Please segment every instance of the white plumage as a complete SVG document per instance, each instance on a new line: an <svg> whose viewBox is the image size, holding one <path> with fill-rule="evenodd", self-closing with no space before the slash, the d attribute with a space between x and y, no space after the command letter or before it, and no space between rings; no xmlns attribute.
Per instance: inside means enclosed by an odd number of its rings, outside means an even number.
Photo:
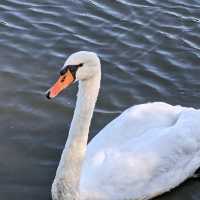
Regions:
<svg viewBox="0 0 200 200"><path fill-rule="evenodd" d="M190 108L186 108L178 106L172 106L168 104L159 102L155 102L134 106L128 109L110 123L89 143L82 173L81 180L81 192L86 196L82 199L90 199L91 195L96 196L96 199L115 200L119 200L130 199L134 200L141 199L148 199L163 193L175 187L194 174L200 165L200 111Z"/></svg>
<svg viewBox="0 0 200 200"><path fill-rule="evenodd" d="M89 52L78 52L70 56L65 64L70 66L82 63L83 66L76 73L76 80L79 80L79 89L76 107L71 125L67 142L63 151L61 159L52 188L52 195L54 200L146 200L161 194L177 186L185 180L193 175L200 165L200 110L178 106L172 106L168 104L160 102L150 103L134 106L126 110L118 117L111 122L97 134L87 146L87 141L91 119L98 94L100 86L101 72L101 67L99 59L96 54Z"/></svg>

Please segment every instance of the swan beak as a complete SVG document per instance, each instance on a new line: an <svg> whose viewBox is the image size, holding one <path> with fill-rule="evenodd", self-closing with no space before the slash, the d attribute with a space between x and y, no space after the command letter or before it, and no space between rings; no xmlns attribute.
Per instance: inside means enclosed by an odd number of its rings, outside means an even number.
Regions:
<svg viewBox="0 0 200 200"><path fill-rule="evenodd" d="M51 99L55 97L66 88L71 85L74 81L75 80L74 77L70 71L68 70L65 74L61 75L57 81L46 93L46 97L49 99Z"/></svg>

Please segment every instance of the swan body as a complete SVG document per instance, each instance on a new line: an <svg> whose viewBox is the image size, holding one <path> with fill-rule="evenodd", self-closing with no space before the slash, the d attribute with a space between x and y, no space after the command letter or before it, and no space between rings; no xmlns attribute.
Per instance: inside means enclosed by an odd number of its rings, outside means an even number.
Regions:
<svg viewBox="0 0 200 200"><path fill-rule="evenodd" d="M172 106L168 104L159 102L155 102L134 106L124 112L110 123L89 143L82 171L80 188L81 190L81 196L85 200L92 199L113 200L124 200L129 199L133 200L148 199L163 193L175 187L194 174L200 165L200 111L190 108L185 108L178 106Z"/></svg>
<svg viewBox="0 0 200 200"><path fill-rule="evenodd" d="M52 187L52 194L53 200L147 200L163 193L177 186L185 180L193 175L200 165L200 110L178 106L172 106L166 103L158 102L144 104L131 107L111 122L97 134L87 146L87 142L90 124L100 85L101 73L101 68L100 61L97 55L93 53L83 51L71 55L65 63L61 71L61 76L56 84L47 92L47 97L52 98L69 85L77 80L79 81L79 87L77 103L70 129L68 139L64 148Z"/></svg>

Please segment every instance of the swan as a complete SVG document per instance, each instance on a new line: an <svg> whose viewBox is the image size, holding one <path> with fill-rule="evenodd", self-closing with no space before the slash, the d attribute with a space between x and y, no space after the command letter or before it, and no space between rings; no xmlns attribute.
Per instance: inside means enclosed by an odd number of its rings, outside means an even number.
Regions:
<svg viewBox="0 0 200 200"><path fill-rule="evenodd" d="M193 176L200 165L200 110L178 106L174 106L161 102L155 102L138 105L130 107L101 130L99 134L94 137L91 142L87 145L88 136L90 124L100 87L101 73L101 66L99 57L94 52L80 51L69 56L60 72L60 76L55 84L47 91L46 95L50 100L59 94L59 93L73 83L79 81L79 86L76 105L67 140L57 169L55 178L52 185L52 196L53 200L147 200L164 193L177 186L188 178Z"/></svg>

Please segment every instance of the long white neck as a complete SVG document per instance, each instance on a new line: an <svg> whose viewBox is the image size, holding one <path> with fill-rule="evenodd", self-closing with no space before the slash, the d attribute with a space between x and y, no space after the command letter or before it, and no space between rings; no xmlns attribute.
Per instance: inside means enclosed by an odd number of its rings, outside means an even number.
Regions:
<svg viewBox="0 0 200 200"><path fill-rule="evenodd" d="M62 154L61 158L56 174L52 188L52 193L53 199L58 200L79 200L79 189L81 170L85 155L87 144L89 129L94 109L98 94L100 86L101 72L99 72L96 76L84 81L80 81L79 85L78 96L75 110L69 133L68 139Z"/></svg>

